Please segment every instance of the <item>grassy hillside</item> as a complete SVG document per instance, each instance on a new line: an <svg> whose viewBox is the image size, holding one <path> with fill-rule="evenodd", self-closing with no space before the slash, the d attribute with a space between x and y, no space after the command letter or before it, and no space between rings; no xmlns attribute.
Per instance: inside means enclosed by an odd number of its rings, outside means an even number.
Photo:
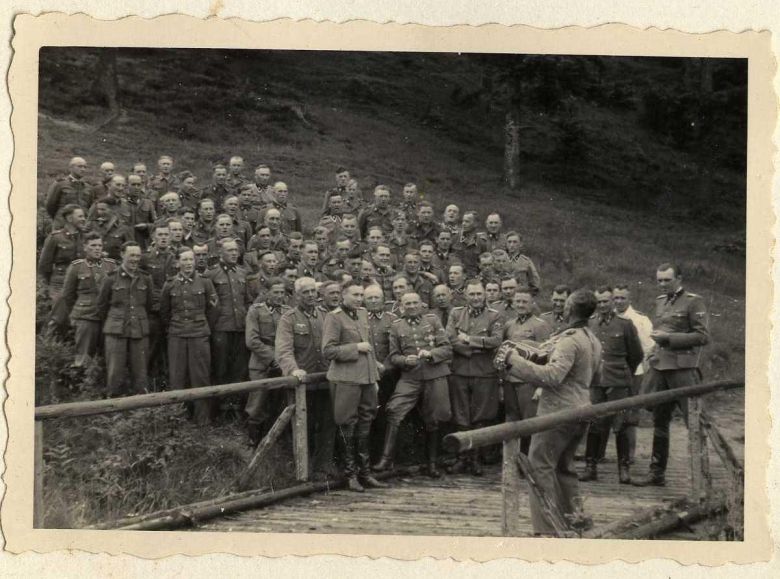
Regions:
<svg viewBox="0 0 780 579"><path fill-rule="evenodd" d="M667 62L615 59L602 93L580 100L575 112L567 114L526 106L521 155L523 184L519 191L507 192L502 183L502 110L485 94L485 70L478 62L453 55L419 55L208 52L190 60L184 51L136 51L119 53L118 70L123 112L117 121L102 129L95 129L107 114L104 105L90 90L96 54L80 48L41 51L38 181L39 201L53 178L64 171L71 155L83 155L95 170L102 161L112 160L124 174L135 161L145 161L152 171L159 154L173 154L177 170L191 169L204 185L209 184L212 163L242 154L248 167L269 163L276 179L285 180L307 223L313 223L337 165L347 166L368 194L377 183L386 183L397 196L404 182L417 181L422 195L441 209L450 201L485 216L490 209L500 211L508 228L519 228L526 235L526 252L539 266L543 282L542 309L552 286L565 281L576 287L622 282L634 284L636 307L650 313L655 295L654 268L665 260L682 264L688 288L704 296L711 314L712 344L706 348L702 371L707 380L744 375L745 275L744 255L719 251L720 246L744 248L744 177L739 168L740 133L735 133L733 148L719 150L717 169L710 176L711 191L703 207L691 193L697 182L697 156L669 138L661 138L641 120L647 116L637 104L643 84L665 82L678 73ZM80 489L76 479L48 491L52 506L51 519L64 527L119 515L133 508L131 500L110 505L78 506L90 492L99 496L101 488ZM155 498L155 509L204 497L183 493ZM209 441L224 435L225 448L235 449L237 432L208 432ZM737 410L743 405L739 395L725 395L720 402ZM207 480L209 489L229 489L230 481Z"/></svg>
<svg viewBox="0 0 780 579"><path fill-rule="evenodd" d="M484 103L464 105L461 95L480 85L484 69L458 55L420 55L209 52L188 60L184 51L136 51L119 54L118 71L124 112L119 121L97 132L94 124L107 113L88 88L96 56L86 49L42 51L39 137L39 196L75 153L86 157L93 167L110 158L124 172L138 159L152 167L159 154L173 153L178 169L191 169L205 186L209 181L211 165L234 154L243 154L249 167L264 162L272 167L275 178L285 180L309 224L314 221L324 190L332 185L333 169L342 164L350 168L367 194L378 182L390 185L396 193L407 180L419 183L422 195L441 209L448 202L458 203L462 209L500 210L508 226L525 232L528 254L539 263L545 287L567 281L576 286L623 281L635 284L638 307L649 312L656 292L652 278L656 264L669 260L681 262L691 289L704 295L712 311L713 346L709 347L705 374L712 378L743 373L744 257L716 251L716 247L744 240L744 225L706 226L687 216L686 192L695 178L693 159L641 127L635 110L585 104L580 122L586 132L585 149L588 162L561 164L555 153L559 123L545 121L541 111L524 138L524 183L520 191L508 192L502 186L501 114ZM620 202L613 192L634 175L643 174L646 181L659 170L677 193L640 209ZM660 78L671 75L668 64L623 59L616 63L618 78ZM745 177L724 165L714 182L735 192ZM560 175L568 167L581 177L573 179ZM734 215L745 213L743 204L732 204ZM709 203L718 204L715 190Z"/></svg>

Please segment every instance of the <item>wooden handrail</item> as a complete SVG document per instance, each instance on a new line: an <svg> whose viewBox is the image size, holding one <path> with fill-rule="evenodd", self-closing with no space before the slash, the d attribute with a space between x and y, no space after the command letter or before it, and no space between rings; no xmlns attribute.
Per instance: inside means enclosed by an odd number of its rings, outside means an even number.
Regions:
<svg viewBox="0 0 780 579"><path fill-rule="evenodd" d="M121 412L144 408L174 404L202 399L219 397L256 391L286 388L294 388L302 383L307 384L316 383L325 380L325 372L308 374L301 380L291 376L226 384L137 395L103 400L85 401L42 406L35 409L35 420L44 420L48 419L94 415Z"/></svg>
<svg viewBox="0 0 780 579"><path fill-rule="evenodd" d="M584 422L626 410L649 407L679 399L704 395L717 391L744 387L744 381L721 381L695 385L659 392L634 396L619 400L569 409L520 421L509 422L483 428L449 434L444 438L444 447L451 451L458 452L501 443L508 440L530 435L565 424Z"/></svg>

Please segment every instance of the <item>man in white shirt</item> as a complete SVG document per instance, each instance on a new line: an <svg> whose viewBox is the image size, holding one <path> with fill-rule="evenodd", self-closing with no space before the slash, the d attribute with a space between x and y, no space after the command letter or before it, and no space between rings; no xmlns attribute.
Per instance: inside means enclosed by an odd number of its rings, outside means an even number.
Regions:
<svg viewBox="0 0 780 579"><path fill-rule="evenodd" d="M647 368L647 359L655 343L650 336L653 330L652 322L647 316L633 308L628 284L619 284L614 287L613 294L613 302L617 315L634 322L643 351L644 357L643 362L636 368L633 386L634 394L638 393L642 378ZM631 424L626 428L629 442L629 455L630 463L634 462L636 442L636 428L640 411L634 410L629 419Z"/></svg>

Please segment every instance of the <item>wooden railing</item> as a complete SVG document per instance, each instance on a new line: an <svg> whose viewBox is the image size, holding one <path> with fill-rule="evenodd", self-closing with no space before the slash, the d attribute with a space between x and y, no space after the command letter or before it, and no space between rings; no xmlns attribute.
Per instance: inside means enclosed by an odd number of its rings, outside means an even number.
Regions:
<svg viewBox="0 0 780 579"><path fill-rule="evenodd" d="M238 487L244 486L269 447L288 423L292 421L293 443L296 477L300 481L307 481L310 475L309 470L306 391L323 383L325 379L325 372L308 374L302 380L292 377L274 378L195 388L145 394L110 399L67 403L35 407L34 517L34 527L39 528L43 525L44 420L80 417L121 412L248 393L261 390L286 389L291 391L291 404L284 410L263 442L258 446L246 472L239 478Z"/></svg>
<svg viewBox="0 0 780 579"><path fill-rule="evenodd" d="M570 535L569 526L555 505L537 484L535 474L527 458L520 451L520 438L567 424L582 423L623 411L650 407L688 397L689 452L694 501L704 503L710 499L712 482L709 469L707 437L711 440L716 451L732 477L733 489L729 502L740 503L743 490L743 468L729 444L703 409L701 396L720 391L744 387L744 381L723 381L694 385L666 391L634 396L615 401L574 408L532 418L447 435L444 440L445 448L457 452L498 444L503 444L502 485L502 532L504 536L518 536L520 532L519 501L523 474L528 481L529 491L535 494L552 520L559 536Z"/></svg>

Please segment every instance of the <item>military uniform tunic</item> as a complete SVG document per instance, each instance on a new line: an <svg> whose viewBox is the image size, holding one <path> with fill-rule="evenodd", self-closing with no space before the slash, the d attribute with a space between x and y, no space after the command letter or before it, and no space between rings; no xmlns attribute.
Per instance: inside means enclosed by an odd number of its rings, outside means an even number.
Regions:
<svg viewBox="0 0 780 579"><path fill-rule="evenodd" d="M45 208L50 217L56 218L60 210L65 206L69 204L75 204L79 206L86 212L92 205L95 199L95 195L90 184L83 179L79 179L69 174L68 176L58 179L51 185L46 195ZM53 225L61 227L62 223L60 222Z"/></svg>
<svg viewBox="0 0 780 579"><path fill-rule="evenodd" d="M656 344L648 359L649 368L644 377L641 389L643 393L655 392L692 385L700 382L699 367L702 347L709 342L708 316L704 302L701 296L687 291L682 287L671 296L664 294L657 297L653 325L656 331L669 333L668 343ZM650 468L653 473L664 473L667 464L669 451L669 426L675 405L679 405L687 421L687 398L679 401L658 405L653 408L654 433L652 458Z"/></svg>
<svg viewBox="0 0 780 579"><path fill-rule="evenodd" d="M279 319L275 342L275 356L284 376L288 376L300 368L309 374L327 371L328 366L322 352L322 326L326 311L318 307L307 310L299 305L285 312ZM330 391L326 388L321 388L328 383L324 381L317 384L307 384L306 396L308 417L307 425L310 446L313 450L313 469L318 472L332 465L335 440L335 428Z"/></svg>
<svg viewBox="0 0 780 579"><path fill-rule="evenodd" d="M366 435L377 410L377 383L379 376L376 357L373 351L363 353L358 351L357 343L370 342L369 325L365 308L349 309L338 307L326 315L323 326L322 351L324 357L331 362L326 376L331 384L331 393L336 426L356 427L359 432L364 431Z"/></svg>
<svg viewBox="0 0 780 579"><path fill-rule="evenodd" d="M83 251L80 231L71 232L66 229L54 230L45 240L38 262L38 274L43 283L48 286L50 298L55 301L59 298L68 266L76 259L82 257Z"/></svg>
<svg viewBox="0 0 780 579"><path fill-rule="evenodd" d="M206 386L211 384L210 375L210 354L209 337L211 333L208 323L208 312L217 305L217 297L215 289L211 281L194 272L191 278L180 273L166 282L161 292L160 305L161 327L167 328L168 346L169 389L177 389ZM195 421L201 425L211 422L213 400L198 400L193 403Z"/></svg>
<svg viewBox="0 0 780 579"><path fill-rule="evenodd" d="M436 430L439 422L449 421L451 417L451 407L447 377L450 373L449 363L452 358L452 348L444 328L435 314L424 314L397 319L391 326L388 360L401 371L401 377L387 405L387 420L389 424L399 425L422 397L422 414L427 431ZM419 354L422 349L431 352L431 359L420 359L416 365L411 366L406 363L406 356Z"/></svg>
<svg viewBox="0 0 780 579"><path fill-rule="evenodd" d="M250 352L249 369L249 380L258 380L282 375L274 357L274 344L278 323L283 314L291 310L290 306L273 304L257 299L248 309L246 320L245 339L246 345ZM272 413L268 403L277 392L266 390L261 390L249 393L245 409L249 422L264 423Z"/></svg>
<svg viewBox="0 0 780 579"><path fill-rule="evenodd" d="M245 327L247 306L252 301L249 293L246 270L238 265L230 265L222 262L207 270L204 276L214 284L219 304L212 313L211 326L212 331L211 340L214 381L219 384L245 381L247 374L248 353L245 342Z"/></svg>
<svg viewBox="0 0 780 579"><path fill-rule="evenodd" d="M503 325L500 314L491 308L456 307L451 311L447 327L447 332L453 347L452 373L450 377L450 390L454 423L461 428L468 428L477 423L494 419L498 411L498 379L497 372L493 365L493 353L502 341ZM468 334L468 340L464 342L458 337L460 332Z"/></svg>
<svg viewBox="0 0 780 579"><path fill-rule="evenodd" d="M538 271L531 259L521 253L514 256L510 256L510 267L513 275L518 283L518 290L530 290L533 296L539 292L541 282Z"/></svg>
<svg viewBox="0 0 780 579"><path fill-rule="evenodd" d="M51 317L59 326L64 326L69 318L75 332L75 343L76 347L75 366L82 366L88 358L96 355L100 341L101 327L101 319L98 307L98 293L103 280L117 269L117 263L110 259L89 260L79 259L72 262L66 271L61 298L54 306Z"/></svg>
<svg viewBox="0 0 780 579"><path fill-rule="evenodd" d="M505 408L507 421L522 420L536 416L537 410L537 401L532 398L537 386L534 382L518 381L516 377L506 377L503 383ZM551 329L545 321L538 317L528 314L506 322L503 332L503 339L515 342L530 342L536 345L544 342L550 337ZM521 451L527 454L530 444L531 437L522 437L521 442Z"/></svg>
<svg viewBox="0 0 780 579"><path fill-rule="evenodd" d="M147 384L149 322L148 314L152 306L152 280L148 275L140 271L132 275L121 267L102 281L98 296L98 308L101 318L105 320L102 328L105 342L105 354L107 370L107 389L109 397L125 392L125 382L129 367L133 394L145 391Z"/></svg>
<svg viewBox="0 0 780 579"><path fill-rule="evenodd" d="M358 219L358 223L361 236L365 238L369 229L376 226L380 227L384 232L387 237L393 230L392 221L393 210L389 207L382 210L372 203L361 211Z"/></svg>

